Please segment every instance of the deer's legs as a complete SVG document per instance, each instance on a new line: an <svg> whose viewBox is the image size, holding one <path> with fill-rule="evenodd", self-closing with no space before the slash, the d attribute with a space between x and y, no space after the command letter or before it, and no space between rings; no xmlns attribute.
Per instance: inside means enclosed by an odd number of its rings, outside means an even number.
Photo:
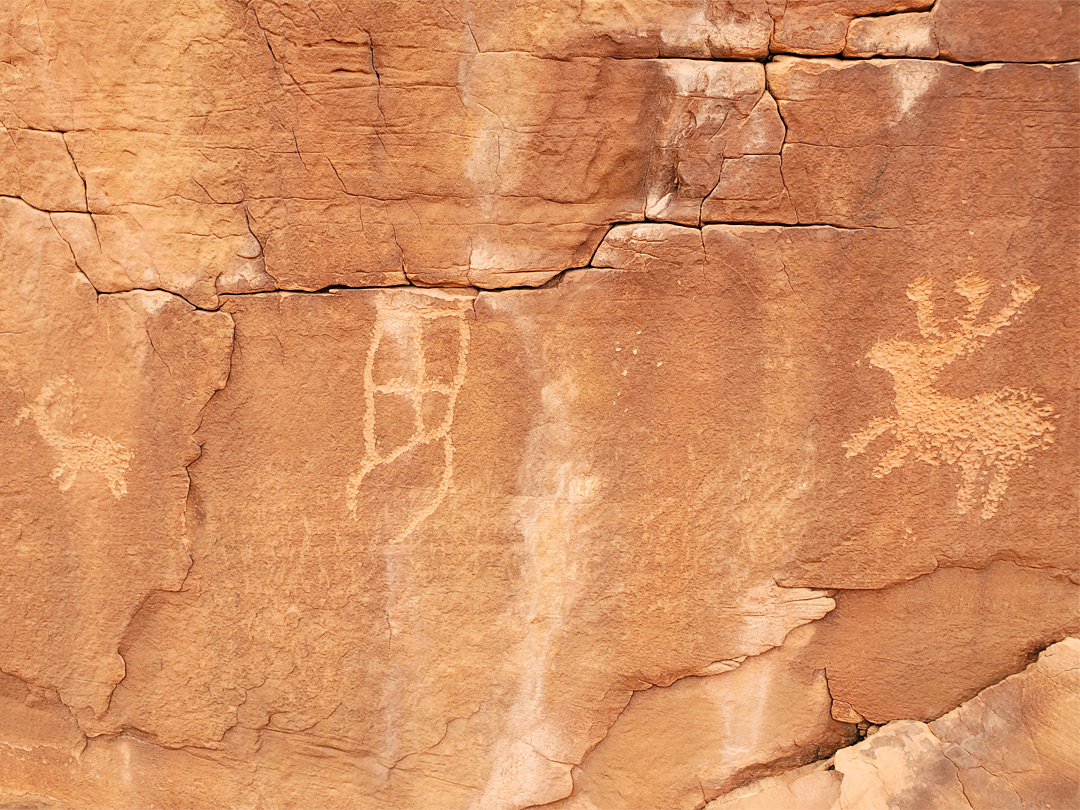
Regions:
<svg viewBox="0 0 1080 810"><path fill-rule="evenodd" d="M74 483L77 474L78 468L74 466L70 465L66 462L63 462L55 467L50 476L53 481L58 481L60 491L67 491Z"/></svg>
<svg viewBox="0 0 1080 810"><path fill-rule="evenodd" d="M992 475L983 498L983 504L980 517L987 519L993 517L1001 503L1007 486L1008 478L1008 471L1002 464L994 464Z"/></svg>
<svg viewBox="0 0 1080 810"><path fill-rule="evenodd" d="M940 334L939 321L934 317L933 284L932 278L924 275L916 278L908 285L907 297L916 303L916 315L920 334L925 338L930 338Z"/></svg>
<svg viewBox="0 0 1080 810"><path fill-rule="evenodd" d="M842 444L846 451L846 457L850 458L864 452L869 444L885 432L895 426L895 418L877 417L870 421L866 427L852 435L849 439Z"/></svg>
<svg viewBox="0 0 1080 810"><path fill-rule="evenodd" d="M898 433L896 443L887 451L883 455L873 472L874 477L881 478L902 465L907 457L915 446L916 439L910 435L906 436L902 433Z"/></svg>
<svg viewBox="0 0 1080 810"><path fill-rule="evenodd" d="M959 512L964 515L970 511L976 500L977 490L981 467L977 459L969 457L963 457L958 461L961 468L961 484L957 494L957 501Z"/></svg>
<svg viewBox="0 0 1080 810"><path fill-rule="evenodd" d="M969 301L965 313L959 320L973 323L984 306L991 293L993 286L990 282L973 273L967 273L956 280L954 287L956 293Z"/></svg>

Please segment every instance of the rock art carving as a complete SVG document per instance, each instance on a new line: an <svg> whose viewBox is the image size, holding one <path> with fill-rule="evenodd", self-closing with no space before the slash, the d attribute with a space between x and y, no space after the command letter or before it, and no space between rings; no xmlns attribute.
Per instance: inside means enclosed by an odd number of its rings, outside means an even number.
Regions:
<svg viewBox="0 0 1080 810"><path fill-rule="evenodd" d="M376 303L376 315L364 367L364 454L359 468L350 478L345 492L351 517L359 518L358 497L365 480L377 468L391 464L413 449L426 444L441 442L443 451L441 475L434 496L388 541L393 544L403 541L425 520L432 515L446 497L453 479L453 446L451 432L457 398L465 379L470 333L467 317L471 309L472 297L447 297L449 306L433 297L438 306L401 305L400 299L380 298ZM381 436L377 433L376 399L379 394L405 398L411 404L412 420L408 434L394 436L395 430ZM452 323L457 345L449 353L455 355L452 376L430 374L428 345L432 325ZM384 382L376 382L376 365L381 356L386 356L389 366L402 372ZM440 401L431 411L425 405L440 397ZM379 450L380 438L389 449ZM394 332L398 340L386 340Z"/></svg>
<svg viewBox="0 0 1080 810"><path fill-rule="evenodd" d="M907 297L915 302L921 343L892 338L875 342L867 356L871 364L893 375L896 416L876 418L842 444L848 458L862 454L875 439L891 431L896 443L886 451L871 474L879 479L905 464L912 453L916 459L935 466L958 465L962 476L957 498L960 514L968 513L975 504L981 487L981 518L988 519L994 516L1003 498L1012 469L1027 459L1032 451L1052 444L1054 409L1029 390L1006 388L962 398L946 394L935 388L935 380L946 366L978 350L995 334L1010 323L1024 305L1033 299L1040 286L1022 275L1012 281L1009 301L996 314L977 324L978 317L992 291L992 283L970 272L955 281L954 292L968 301L964 314L954 319L956 327L946 332L934 315L933 284L929 276L919 276L908 285Z"/></svg>
<svg viewBox="0 0 1080 810"><path fill-rule="evenodd" d="M1077 413L1080 151L1080 0L538 0L147 2L0 1L0 748L0 807L469 809L696 808L741 784L818 759L820 768L777 797L757 796L726 809L1080 807L1080 649L939 724L938 719L1060 638L1080 634L1080 436ZM108 437L133 452L117 501L95 453L41 439L48 420L61 435ZM970 270L992 282L981 311L965 328L955 281ZM994 336L976 334L1007 303L1022 272L1041 285ZM933 276L931 327L921 335L908 282ZM877 416L892 419L848 460L841 446ZM1010 476L995 515L979 517L1001 465ZM851 362L890 337L911 342L878 348L891 372ZM951 335L984 344L938 369ZM991 419L976 401L1008 386L1046 399L1000 392ZM957 508L964 464L975 471L965 515ZM906 467L871 477L890 452ZM819 760L867 735L859 750ZM886 321L869 317L884 291Z"/></svg>
<svg viewBox="0 0 1080 810"><path fill-rule="evenodd" d="M76 400L81 391L71 377L63 376L45 384L34 402L21 410L16 419L17 425L27 418L32 419L42 439L57 452L59 460L50 477L57 481L61 492L70 489L79 471L97 472L104 476L113 495L117 500L127 493L125 475L134 456L133 452L112 439L88 433L75 433L72 429Z"/></svg>

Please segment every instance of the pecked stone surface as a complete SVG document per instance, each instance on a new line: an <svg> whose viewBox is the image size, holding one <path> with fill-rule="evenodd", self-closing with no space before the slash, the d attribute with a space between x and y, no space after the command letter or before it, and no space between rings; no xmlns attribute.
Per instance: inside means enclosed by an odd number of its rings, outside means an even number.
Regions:
<svg viewBox="0 0 1080 810"><path fill-rule="evenodd" d="M842 770L811 762L839 749L846 787L881 805L965 796L976 806L1069 806L1075 768L1051 698L1001 698L979 710L972 696L1007 695L1035 653L1078 631L1077 478L1078 91L1075 40L1062 36L1077 3L1016 0L1008 16L961 0L678 0L402 3L179 0L150 4L18 0L0 10L0 567L0 807L698 807L754 779L785 773L776 789L831 807ZM893 722L880 756L928 763L870 790L874 758L848 746L868 725ZM1042 718L1024 741L1006 741L997 717ZM1000 781L999 759L1038 763ZM1063 659L1056 645L1024 679Z"/></svg>
<svg viewBox="0 0 1080 810"><path fill-rule="evenodd" d="M1047 478L1052 464L1073 474L1077 457L1076 430L1054 414L1076 408L1072 361L1028 363L1028 351L1039 309L1072 294L1074 279L1054 272L1047 242L914 229L754 226L707 226L701 230L648 224L614 228L593 260L636 276L663 277L686 295L730 303L732 320L724 330L729 346L745 335L738 373L754 380L765 405L754 413L760 419L773 407L782 427L739 436L751 480L768 479L755 468L786 463L785 485L769 502L784 509L783 532L794 545L777 580L782 584L840 588L874 588L910 579L945 564L979 567L996 558L1065 572L1075 583L1076 502ZM1063 330L1046 341L1061 346L1076 326L1048 317L1039 331ZM1052 268L1030 278L1011 269L1017 266ZM723 410L729 419L743 409L733 403ZM904 273L896 272L897 257L903 258Z"/></svg>

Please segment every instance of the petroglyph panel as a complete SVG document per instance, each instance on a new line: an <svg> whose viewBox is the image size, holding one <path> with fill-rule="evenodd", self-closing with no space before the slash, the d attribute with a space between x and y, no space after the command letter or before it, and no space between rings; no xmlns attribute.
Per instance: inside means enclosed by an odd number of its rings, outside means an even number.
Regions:
<svg viewBox="0 0 1080 810"><path fill-rule="evenodd" d="M1080 106L1073 0L1007 0L1008 15L975 0L295 0L9 1L0 13L0 806L369 808L696 807L744 782L827 756L881 722L938 717L1077 629L1080 445L1078 234ZM1012 742L992 732L1016 702L965 712L958 744L982 738L1036 767L1014 775L1018 801L1032 807L1076 784L1039 768L1059 766L1064 719L1033 725ZM952 804L1012 805L1014 795L950 746L907 799L945 783ZM841 790L834 771L809 774L815 797Z"/></svg>
<svg viewBox="0 0 1080 810"><path fill-rule="evenodd" d="M1075 518L1074 506L1046 500L1048 469L1070 468L1077 437L1061 420L1053 441L1010 470L1009 489L991 522L957 508L960 466L908 463L877 479L843 448L853 428L896 406L895 378L866 360L889 334L913 347L953 339L956 358L938 368L933 390L966 401L1001 376L1018 390L1041 391L1063 413L1076 404L1066 368L1032 362L1026 348L1032 332L1055 328L1044 307L1068 282L1046 273L1038 290L1003 267L999 245L953 238L956 258L975 252L984 273L960 277L962 291L919 319L919 302L930 284L889 273L897 255L921 256L919 233L821 228L638 225L615 229L595 259L612 267L577 271L545 290L462 294L403 290L237 296L225 304L237 327L230 381L204 412L190 516L192 566L184 591L154 596L119 644L129 676L116 688L103 721L111 728L135 724L160 744L240 751L252 734L286 760L324 739L337 740L333 767L356 769L357 793L387 804L437 794L443 803L514 807L524 791L532 801L555 801L571 787L572 766L599 740L635 690L693 675L716 677L783 641L789 630L827 615L834 601L815 586L876 587L915 576L948 554L962 566L1009 553L1028 565L1070 570L1072 544L1057 527ZM840 744L846 730L825 711L806 715L820 745ZM941 254L908 272L953 292L958 278L935 268ZM444 489L447 439L453 445L451 484ZM779 759L806 757L809 747L776 752ZM673 586L660 596L648 585L660 576ZM171 710L178 698L193 709L180 718ZM852 320L866 326L851 335L837 327ZM611 632L632 616L634 633ZM193 660L192 646L212 651Z"/></svg>
<svg viewBox="0 0 1080 810"><path fill-rule="evenodd" d="M786 228L775 226L706 226L702 232L651 224L618 227L608 236L594 260L636 274L670 277L682 294L743 297L742 329L762 329L754 365L763 408L775 408L780 429L747 428L771 447L769 468L775 473L778 452L792 465L784 480L789 501L781 532L795 544L780 583L838 587L879 587L933 570L945 561L978 566L997 556L1073 572L1073 543L1063 538L1077 527L1076 501L1054 487L1058 476L1075 469L1078 436L1062 417L1077 406L1065 350L1033 354L1035 344L1061 347L1075 325L1052 314L1055 301L1071 293L1073 281L1053 269L1053 247L1023 238L977 230ZM723 394L714 406L728 424L743 408ZM906 257L904 277L893 271L898 257ZM733 341L741 328L729 323L723 333ZM731 437L753 459L748 439ZM958 276L945 267L980 267ZM1016 274L1018 262L1031 274Z"/></svg>
<svg viewBox="0 0 1080 810"><path fill-rule="evenodd" d="M354 518L371 522L375 509L360 505L362 493L374 508L386 495L386 485L376 486L373 473L381 468L388 468L389 482L396 480L389 470L400 458L398 480L404 480L407 486L395 488L401 517L400 524L384 515L377 522L393 544L404 540L443 503L453 482L454 447L451 433L457 399L465 380L470 337L469 324L473 296L466 294L455 296L434 292L422 297L412 293L388 293L376 299L376 313L363 370L364 409L363 424L364 454L359 468L349 479L346 494L349 511ZM437 479L431 494L419 492L411 509L400 504L401 499L413 500L406 489L424 488L424 478L434 473ZM430 463L422 452L431 449L441 452L441 462ZM392 414L403 409L410 412L395 422ZM414 455L423 460L423 469L416 471ZM446 345L446 331L453 332L453 343Z"/></svg>
<svg viewBox="0 0 1080 810"><path fill-rule="evenodd" d="M993 292L993 284L972 273L955 280L954 293L968 301L964 312L947 327L934 315L933 278L924 275L909 283L906 296L915 303L921 343L892 338L875 343L866 356L872 366L885 370L893 377L895 417L877 417L843 443L848 458L862 454L879 436L890 435L895 439L874 467L873 476L880 478L906 464L910 456L927 464L957 466L962 474L956 502L960 513L968 513L979 500L983 519L992 519L1004 495L1012 468L1026 461L1032 452L1053 443L1054 409L1031 391L1005 388L964 398L953 397L935 388L935 381L947 366L976 351L1012 322L1023 306L1033 299L1040 286L1024 276L1013 279L1008 300L997 313L980 321L980 313Z"/></svg>
<svg viewBox="0 0 1080 810"><path fill-rule="evenodd" d="M114 497L119 498L128 493L125 477L133 457L132 452L111 439L86 432L75 432L74 426L80 390L71 377L64 376L46 383L35 401L20 411L15 421L16 425L28 418L32 419L43 441L57 453L58 463L50 475L50 479L56 480L61 491L69 491L79 471L96 473L104 477Z"/></svg>

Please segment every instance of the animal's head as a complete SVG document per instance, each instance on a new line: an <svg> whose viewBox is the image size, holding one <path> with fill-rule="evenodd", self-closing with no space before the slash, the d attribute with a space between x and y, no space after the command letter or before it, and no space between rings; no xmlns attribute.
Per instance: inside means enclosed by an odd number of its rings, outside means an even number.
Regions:
<svg viewBox="0 0 1080 810"><path fill-rule="evenodd" d="M966 338L987 337L1009 323L1019 309L1034 298L1040 286L1023 275L1012 279L1010 298L1000 311L977 324L979 317L994 291L995 284L973 272L968 272L956 279L953 286L954 293L968 302L963 313L951 319L951 324L936 317L933 279L929 276L920 276L909 282L906 296L916 304L916 314L920 334L929 341L956 336Z"/></svg>
<svg viewBox="0 0 1080 810"><path fill-rule="evenodd" d="M75 401L79 392L78 386L71 377L64 376L55 379L43 386L33 405L32 411L46 418L52 422L69 421L73 418Z"/></svg>

